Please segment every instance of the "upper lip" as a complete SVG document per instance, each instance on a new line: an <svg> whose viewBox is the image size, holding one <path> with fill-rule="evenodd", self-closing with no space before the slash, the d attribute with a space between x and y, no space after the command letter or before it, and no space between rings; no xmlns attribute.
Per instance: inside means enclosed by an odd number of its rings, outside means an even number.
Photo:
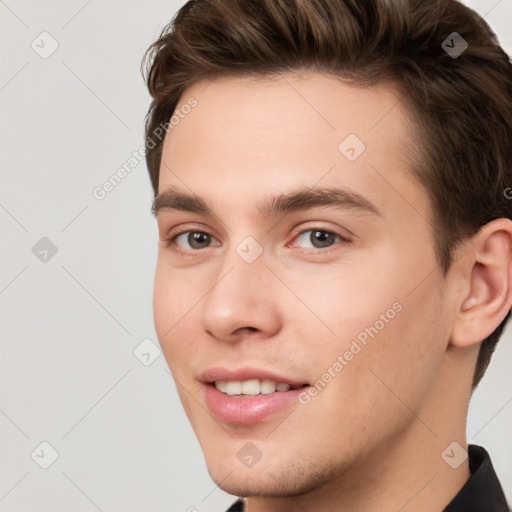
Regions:
<svg viewBox="0 0 512 512"><path fill-rule="evenodd" d="M297 387L304 386L308 382L305 380L301 380L264 369L260 369L252 367L245 367L236 369L232 368L228 369L224 367L212 367L204 371L201 375L201 380L205 383L210 384L216 381L245 381L254 379L265 380L270 380L279 383L286 383L293 387Z"/></svg>

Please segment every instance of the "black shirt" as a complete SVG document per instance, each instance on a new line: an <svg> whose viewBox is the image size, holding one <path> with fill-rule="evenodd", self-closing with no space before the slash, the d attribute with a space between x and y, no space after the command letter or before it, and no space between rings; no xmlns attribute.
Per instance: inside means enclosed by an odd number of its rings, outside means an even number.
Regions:
<svg viewBox="0 0 512 512"><path fill-rule="evenodd" d="M469 467L471 476L459 492L442 512L510 512L502 489L495 472L491 461L489 455L485 449L476 445L468 445ZM239 499L225 512L245 512L243 499Z"/></svg>

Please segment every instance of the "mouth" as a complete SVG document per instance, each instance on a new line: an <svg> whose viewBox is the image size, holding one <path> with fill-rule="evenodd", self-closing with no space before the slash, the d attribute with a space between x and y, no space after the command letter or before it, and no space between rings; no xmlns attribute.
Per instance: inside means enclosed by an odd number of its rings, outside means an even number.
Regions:
<svg viewBox="0 0 512 512"><path fill-rule="evenodd" d="M255 424L273 416L283 410L293 406L298 401L301 391L311 385L305 380L300 380L260 369L245 368L238 370L228 370L224 368L212 368L203 373L201 377L204 391L204 398L207 408L213 417L225 423L243 425Z"/></svg>
<svg viewBox="0 0 512 512"><path fill-rule="evenodd" d="M286 392L310 386L306 383L299 385L295 385L285 382L278 382L268 379L256 379L258 378L241 381L232 381L218 380L207 383L211 386L214 386L218 391L228 396L253 397L259 395L269 395L278 392Z"/></svg>

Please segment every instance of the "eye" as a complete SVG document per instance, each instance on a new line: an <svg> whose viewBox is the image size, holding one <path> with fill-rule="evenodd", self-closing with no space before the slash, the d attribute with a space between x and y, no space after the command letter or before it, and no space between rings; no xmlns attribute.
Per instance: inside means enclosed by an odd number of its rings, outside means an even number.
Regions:
<svg viewBox="0 0 512 512"><path fill-rule="evenodd" d="M295 237L292 243L288 244L288 248L298 246L308 250L323 249L327 249L340 242L349 242L350 240L335 231L321 227L315 227L300 231ZM182 253L196 252L202 249L205 249L213 245L220 247L221 243L208 233L201 231L188 230L177 233L165 239L165 243L166 247L171 247Z"/></svg>
<svg viewBox="0 0 512 512"><path fill-rule="evenodd" d="M183 250L197 250L207 248L213 240L217 240L212 236L206 232L198 231L185 231L174 235L166 240L167 244L167 247L173 246L177 246ZM216 244L220 246L220 243Z"/></svg>
<svg viewBox="0 0 512 512"><path fill-rule="evenodd" d="M347 238L336 232L319 227L314 228L301 231L294 240L293 247L297 244L307 249L318 249L329 248L337 242L349 241Z"/></svg>

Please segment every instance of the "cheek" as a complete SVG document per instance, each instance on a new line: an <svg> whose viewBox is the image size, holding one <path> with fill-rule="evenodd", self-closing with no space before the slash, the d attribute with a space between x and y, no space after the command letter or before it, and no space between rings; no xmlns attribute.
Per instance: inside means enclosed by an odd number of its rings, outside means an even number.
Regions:
<svg viewBox="0 0 512 512"><path fill-rule="evenodd" d="M176 295L170 286L171 285L170 280L160 269L160 264L158 264L156 269L153 290L153 314L155 327L159 340L162 345L165 341L165 332L173 326L173 318L175 311L175 301L174 299Z"/></svg>
<svg viewBox="0 0 512 512"><path fill-rule="evenodd" d="M322 269L313 274L305 271L287 275L286 281L299 299L294 306L288 305L286 311L289 316L285 321L293 330L295 326L300 326L302 335L300 339L312 344L312 348L320 348L317 359L322 358L322 354L336 353L347 348L351 341L357 338L363 343L372 336L388 331L390 326L400 315L403 308L403 293L398 284L400 280L384 279L375 272L367 271L372 266L349 265Z"/></svg>
<svg viewBox="0 0 512 512"><path fill-rule="evenodd" d="M170 266L166 261L165 254L159 256L156 268L153 289L153 310L156 330L159 335L164 334L178 326L181 321L193 308L194 304L198 302L201 297L201 289L194 285L190 278L191 276L182 270Z"/></svg>
<svg viewBox="0 0 512 512"><path fill-rule="evenodd" d="M193 306L199 299L199 291L195 293L189 283L187 287L187 281L180 276L179 272L173 273L167 269L159 262L156 269L153 290L153 316L155 328L164 356L173 374L183 366L184 357L189 349L191 336L184 332L187 318L193 311Z"/></svg>
<svg viewBox="0 0 512 512"><path fill-rule="evenodd" d="M340 386L349 393L364 394L369 384L376 384L377 390L384 385L370 372L370 368L389 385L419 395L429 382L442 360L445 348L445 322L442 317L443 303L441 292L442 283L438 272L431 272L435 265L432 253L421 259L394 248L373 256L365 261L354 262L328 274L320 270L315 274L302 273L302 279L289 277L290 285L311 311L299 304L287 321L299 333L309 352L305 357L310 363L312 375L318 378L328 372L345 375L333 388Z"/></svg>
<svg viewBox="0 0 512 512"><path fill-rule="evenodd" d="M339 380L336 386L338 393L350 397L354 402L354 410L358 410L363 414L377 414L393 423L393 415L404 411L402 402L417 411L428 395L443 360L446 345L444 320L442 318L442 301L437 287L425 285L410 295L400 294L389 297L383 302L373 303L360 310L360 316L352 315L346 326L347 336L339 339L336 353L331 353L331 361L341 352L344 356L343 379ZM389 308L391 300L395 297L399 298ZM340 331L344 328L343 324L338 324Z"/></svg>
<svg viewBox="0 0 512 512"><path fill-rule="evenodd" d="M304 429L313 424L319 439L337 433L331 442L342 450L348 446L357 447L364 452L368 447L402 431L414 418L410 411L419 411L424 403L435 378L444 354L442 328L438 326L441 304L436 285L418 290L408 297L393 288L389 294L369 295L366 300L332 299L330 305L326 304L324 309L337 336L314 338L307 331L301 339L309 342L306 356L314 379L313 384L319 391L304 407ZM333 450L332 445L314 448L327 457ZM292 437L294 424L280 427L286 435ZM322 417L321 425L315 420Z"/></svg>

